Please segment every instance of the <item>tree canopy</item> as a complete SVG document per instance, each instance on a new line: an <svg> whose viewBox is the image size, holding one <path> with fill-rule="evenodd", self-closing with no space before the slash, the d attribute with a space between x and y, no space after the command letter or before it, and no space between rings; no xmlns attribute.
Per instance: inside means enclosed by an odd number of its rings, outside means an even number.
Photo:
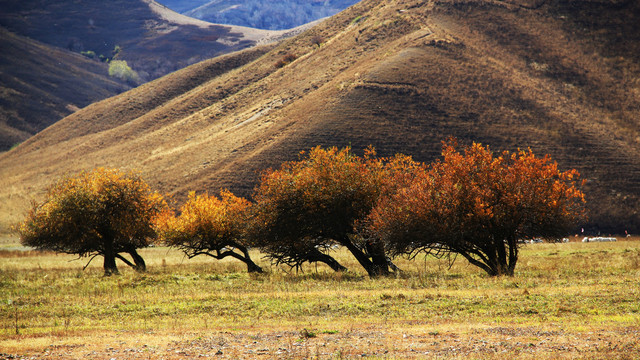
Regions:
<svg viewBox="0 0 640 360"><path fill-rule="evenodd" d="M22 244L36 248L82 256L104 256L104 275L117 274L116 257L139 271L145 270L146 266L142 257L137 253L136 249L147 247L156 236L153 224L154 220L168 208L163 196L152 190L146 182L136 173L111 169L99 168L92 171L85 171L73 176L64 177L49 187L44 202L34 203L26 218L18 227ZM127 253L131 255L133 263L123 257L120 253Z"/></svg>
<svg viewBox="0 0 640 360"><path fill-rule="evenodd" d="M326 253L333 246L338 245L346 247L371 276L388 274L390 262L380 244L373 239L367 239L358 233L357 224L368 215L382 193L392 187L387 180L414 162L403 155L390 159L376 158L374 149L368 149L363 157L355 155L349 147L343 149L314 147L308 154L303 152L301 160L284 163L279 169L265 172L254 194L255 205L252 223L252 237L256 245L270 256L275 262L298 266L305 262L324 262L336 271L344 270L343 266Z"/></svg>
<svg viewBox="0 0 640 360"><path fill-rule="evenodd" d="M261 268L251 260L244 237L244 230L247 210L250 204L246 199L237 197L227 190L220 193L220 198L206 194L198 195L194 192L190 193L187 201L180 209L180 216L167 216L158 222L158 228L161 239L169 245L180 249L190 258L200 255L206 255L219 259L232 257L244 262L247 266L249 272L262 272Z"/></svg>
<svg viewBox="0 0 640 360"><path fill-rule="evenodd" d="M584 195L579 189L579 175L576 170L558 171L558 165L547 156L539 158L530 151L504 152L496 156L487 148L475 142L461 151L453 139L443 145L442 159L421 171L417 171L411 185L380 201L369 217L370 230L377 235L392 254L414 254L420 251L426 251L438 256L459 254L491 275L513 275L517 260L521 240L536 237L554 238L566 235L584 215Z"/></svg>
<svg viewBox="0 0 640 360"><path fill-rule="evenodd" d="M43 203L35 203L18 229L24 245L82 256L103 256L105 274L117 273L116 258L139 270L145 270L145 262L135 249L145 247L159 235L166 244L180 249L190 258L204 254L219 259L232 257L246 263L249 272L263 272L250 257L248 249L255 246L276 263L298 268L307 262L323 262L336 271L347 270L330 253L334 247L345 247L372 278L398 270L390 259L400 255L414 256L423 251L439 257L460 255L492 276L514 274L520 247L524 240L539 237L557 239L564 236L585 218L584 195L580 189L582 183L577 170L559 171L557 163L548 156L536 157L531 150L494 154L489 148L477 143L462 147L453 139L443 143L442 158L427 166L401 154L386 158L377 157L374 148L368 148L361 157L349 149L315 147L307 153L302 152L299 160L283 163L280 168L267 170L254 190L252 203L225 190L217 197L191 192L176 216L169 208L162 196L151 189L136 173L102 168L63 178L49 187ZM132 261L124 257L122 253L131 255Z"/></svg>

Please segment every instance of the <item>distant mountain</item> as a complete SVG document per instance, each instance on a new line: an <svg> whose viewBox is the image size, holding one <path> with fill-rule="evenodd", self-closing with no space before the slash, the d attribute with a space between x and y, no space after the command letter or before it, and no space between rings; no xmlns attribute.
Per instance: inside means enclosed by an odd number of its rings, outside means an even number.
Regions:
<svg viewBox="0 0 640 360"><path fill-rule="evenodd" d="M403 152L425 162L438 158L442 141L453 135L465 143L479 141L496 151L530 147L537 155L550 154L562 169L577 168L583 176L591 215L585 229L607 232L640 232L640 33L640 1L499 0L364 0L296 37L285 40L263 55L256 55L242 67L211 73L234 58L227 56L200 63L77 111L0 157L0 228L18 219L29 205L29 199L40 199L46 185L62 174L99 166L139 169L153 186L182 200L190 190L215 192L224 187L249 197L261 170L298 157L299 151L318 145L352 146L357 153L372 144L382 156Z"/></svg>
<svg viewBox="0 0 640 360"><path fill-rule="evenodd" d="M212 0L161 0L157 3L159 3L179 13L183 14L186 12L207 4Z"/></svg>
<svg viewBox="0 0 640 360"><path fill-rule="evenodd" d="M0 0L0 140L0 151L4 151L80 108L176 70L203 60L256 45L278 37L281 33L231 26L215 25L180 15L150 0L116 0L112 1L86 0L81 1L69 0L44 1L36 0Z"/></svg>
<svg viewBox="0 0 640 360"><path fill-rule="evenodd" d="M210 22L224 24L230 24L262 29L277 30L293 28L323 18L331 16L358 2L360 0L287 0L273 1L251 0L161 0L160 2L172 9L189 16Z"/></svg>

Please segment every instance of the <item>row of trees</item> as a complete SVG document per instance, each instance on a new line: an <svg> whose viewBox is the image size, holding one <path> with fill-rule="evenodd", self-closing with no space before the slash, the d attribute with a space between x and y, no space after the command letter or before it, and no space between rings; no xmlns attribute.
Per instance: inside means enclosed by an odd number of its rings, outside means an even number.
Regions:
<svg viewBox="0 0 640 360"><path fill-rule="evenodd" d="M574 170L562 172L549 157L536 157L531 151L505 152L496 155L488 148L476 143L462 148L452 139L443 144L442 158L428 166L402 154L387 158L377 157L373 148L367 149L362 157L346 149L316 147L292 161L263 173L250 201L223 190L218 196L192 193L176 213L157 192L153 191L134 173L100 169L65 178L51 187L44 202L34 205L19 231L24 245L84 256L105 256L105 274L116 273L115 258L119 259L139 270L144 270L144 262L135 250L156 241L181 249L188 257L206 255L219 259L232 257L244 262L251 273L264 271L250 258L248 248L257 248L275 263L298 267L306 263L322 262L337 272L347 270L330 253L335 246L345 247L371 277L382 276L398 270L391 260L398 256L412 256L424 252L440 257L460 255L492 276L513 275L522 239L537 237L558 238L567 234L584 216L584 196L580 189L579 174ZM132 262L123 257L122 253L131 255Z"/></svg>

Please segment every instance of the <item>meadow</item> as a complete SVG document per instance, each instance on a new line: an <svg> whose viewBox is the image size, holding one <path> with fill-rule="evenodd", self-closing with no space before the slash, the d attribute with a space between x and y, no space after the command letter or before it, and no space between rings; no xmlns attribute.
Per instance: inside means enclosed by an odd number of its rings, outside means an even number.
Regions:
<svg viewBox="0 0 640 360"><path fill-rule="evenodd" d="M337 251L335 257L352 271L336 274L323 265L311 265L298 272L270 266L259 254L251 254L268 273L247 275L245 265L236 261L217 261L204 257L186 259L181 252L166 248L148 248L141 252L149 267L147 273L139 274L119 263L121 276L104 277L99 258L83 271L87 260L68 255L16 250L12 244L0 245L0 358L174 359L195 358L238 359L418 359L431 358L494 359L521 358L640 359L640 237L612 243L525 244L514 277L490 277L461 258L452 263L424 256L414 260L396 259L403 273L393 278L370 279L347 252Z"/></svg>

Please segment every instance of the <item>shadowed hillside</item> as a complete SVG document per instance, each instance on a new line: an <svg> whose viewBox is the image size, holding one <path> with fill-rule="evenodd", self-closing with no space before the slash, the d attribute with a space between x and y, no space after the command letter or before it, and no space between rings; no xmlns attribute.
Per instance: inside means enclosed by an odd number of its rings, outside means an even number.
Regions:
<svg viewBox="0 0 640 360"><path fill-rule="evenodd" d="M43 187L59 174L99 165L139 169L152 184L181 198L189 190L210 190L228 187L242 195L249 195L260 170L297 157L298 152L316 145L352 145L357 151L372 143L382 156L403 152L427 162L439 156L440 142L453 135L465 142L479 141L495 150L531 147L538 154L549 153L564 168L578 168L588 181L587 190L591 211L590 227L606 231L640 231L637 203L640 198L640 75L640 5L635 1L427 1L402 0L383 2L365 0L298 36L285 41L252 63L204 81L192 82L209 63L199 64L76 112L0 158L0 201L4 224L18 217L30 198L41 196Z"/></svg>
<svg viewBox="0 0 640 360"><path fill-rule="evenodd" d="M107 75L108 65L90 60L80 55L31 40L8 32L0 27L0 47L2 51L0 58L0 151L8 149L67 115L91 103L120 93L131 88L127 84Z"/></svg>
<svg viewBox="0 0 640 360"><path fill-rule="evenodd" d="M194 19L178 14L151 0L120 0L110 1L88 0L80 2L69 0L53 1L27 0L0 0L0 25L14 33L34 39L53 46L77 52L92 52L97 59L115 58L126 61L139 75L142 81L147 81L208 58L249 47L270 34L260 30L238 27L217 25Z"/></svg>
<svg viewBox="0 0 640 360"><path fill-rule="evenodd" d="M2 80L0 98L0 151L4 151L76 110L96 101L112 96L139 84L203 60L256 45L259 42L268 42L287 34L239 27L215 25L178 14L150 0L120 1L78 1L0 0L0 76ZM130 69L115 66L118 62L107 63L111 60L126 61Z"/></svg>

